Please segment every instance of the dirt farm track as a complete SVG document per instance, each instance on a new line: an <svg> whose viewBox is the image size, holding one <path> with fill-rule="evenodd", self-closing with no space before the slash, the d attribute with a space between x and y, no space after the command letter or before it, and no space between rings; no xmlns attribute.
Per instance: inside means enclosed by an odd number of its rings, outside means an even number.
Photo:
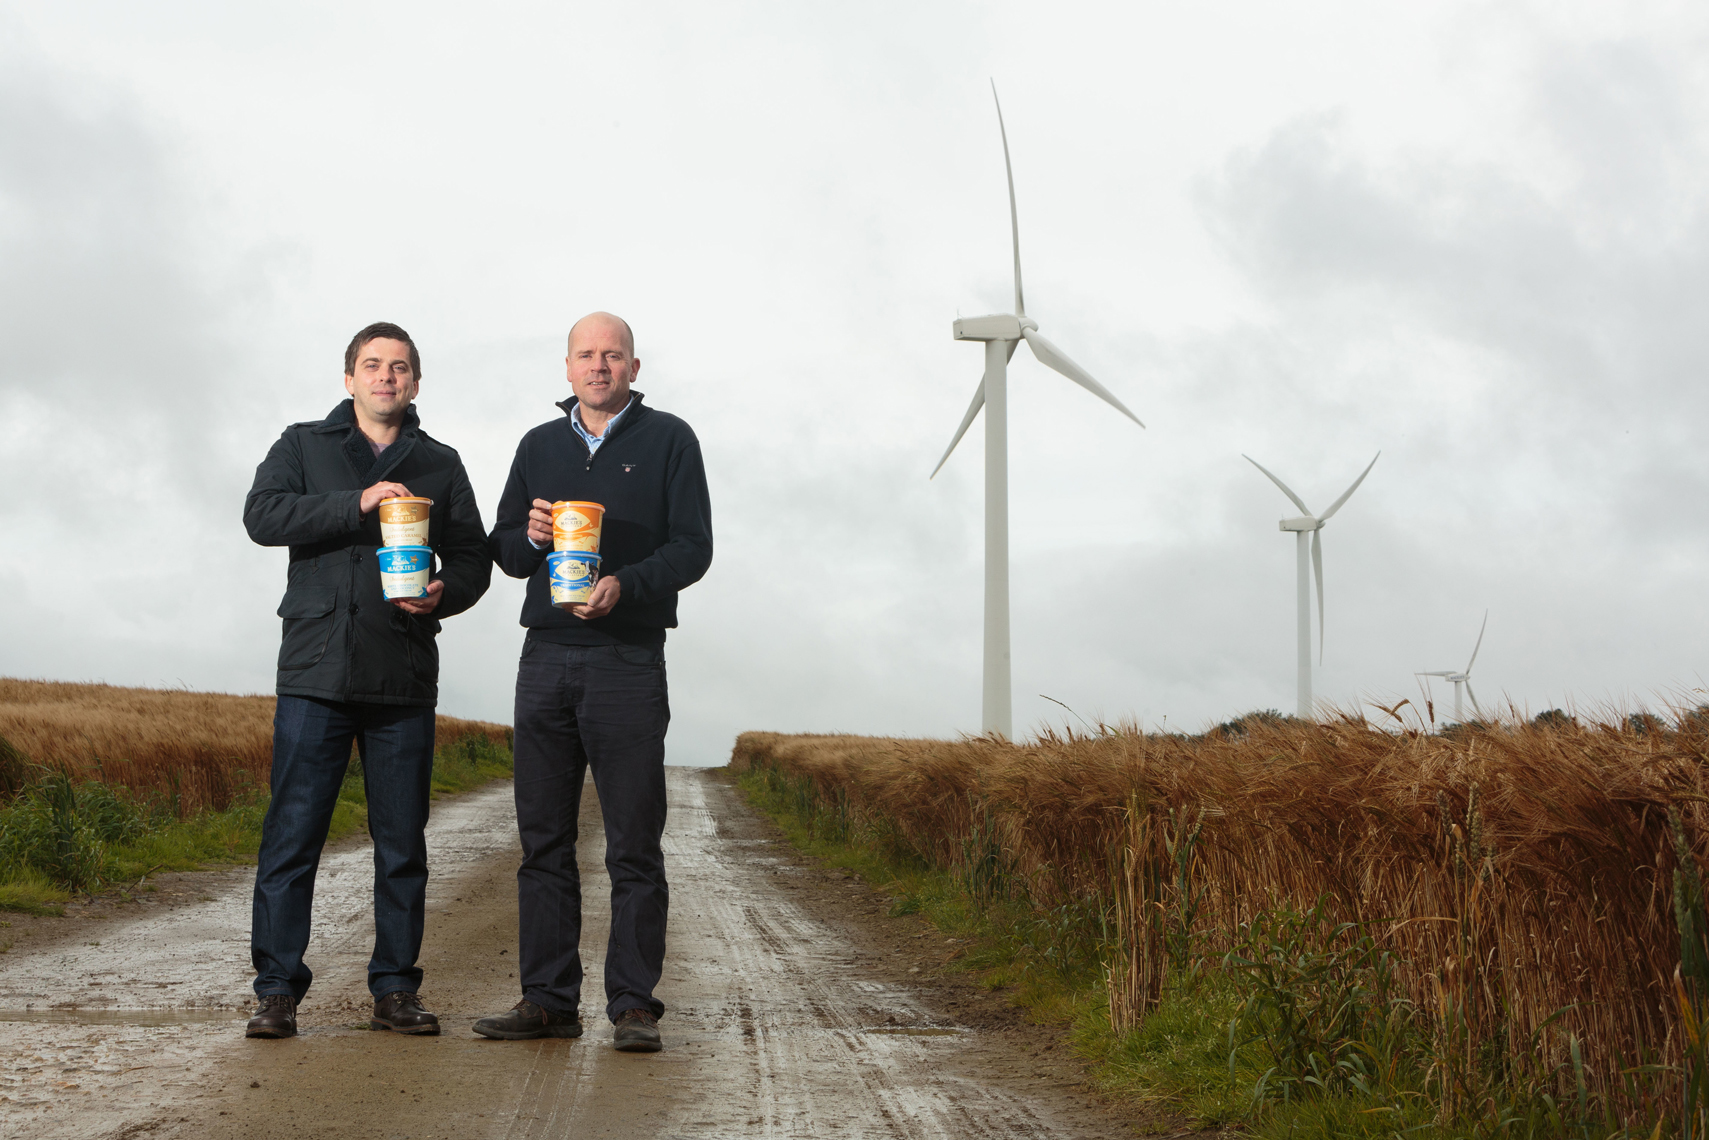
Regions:
<svg viewBox="0 0 1709 1140"><path fill-rule="evenodd" d="M423 998L446 1027L440 1038L406 1038L366 1030L365 962L371 943L369 847L353 843L329 852L321 866L310 960L317 977L293 1041L246 1041L241 1034L249 996L247 868L167 877L139 902L97 901L54 920L7 915L0 958L0 1136L11 1137L555 1137L1119 1137L1133 1134L1079 1087L1080 1068L1050 1034L1027 1025L1001 998L936 969L954 950L915 917L887 918L887 898L863 883L803 863L747 807L721 770L670 768L671 812L665 843L673 894L669 948L663 985L665 1052L653 1056L614 1053L600 993L607 898L600 842L583 843L587 1035L580 1039L496 1043L471 1034L470 1022L514 1003L516 837L508 782L434 806ZM600 834L590 785L581 834Z"/></svg>

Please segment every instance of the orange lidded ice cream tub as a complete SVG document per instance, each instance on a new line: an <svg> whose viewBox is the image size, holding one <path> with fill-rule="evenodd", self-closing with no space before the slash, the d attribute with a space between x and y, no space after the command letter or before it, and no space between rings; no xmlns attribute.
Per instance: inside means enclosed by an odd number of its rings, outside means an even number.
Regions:
<svg viewBox="0 0 1709 1140"><path fill-rule="evenodd" d="M433 499L414 497L395 497L379 501L378 509L383 546L425 546L429 544L429 512Z"/></svg>
<svg viewBox="0 0 1709 1140"><path fill-rule="evenodd" d="M554 551L599 552L604 506L598 503L577 501L560 501L552 504Z"/></svg>

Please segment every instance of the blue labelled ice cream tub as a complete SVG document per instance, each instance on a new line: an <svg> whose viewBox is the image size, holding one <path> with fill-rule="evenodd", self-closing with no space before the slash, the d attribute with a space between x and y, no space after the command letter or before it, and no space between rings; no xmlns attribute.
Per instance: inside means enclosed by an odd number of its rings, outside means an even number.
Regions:
<svg viewBox="0 0 1709 1140"><path fill-rule="evenodd" d="M565 550L547 554L547 563L552 605L561 607L587 603L597 580L601 558L599 554L583 551Z"/></svg>
<svg viewBox="0 0 1709 1140"><path fill-rule="evenodd" d="M383 594L388 599L420 598L427 596L432 564L432 549L426 545L382 546L377 550Z"/></svg>

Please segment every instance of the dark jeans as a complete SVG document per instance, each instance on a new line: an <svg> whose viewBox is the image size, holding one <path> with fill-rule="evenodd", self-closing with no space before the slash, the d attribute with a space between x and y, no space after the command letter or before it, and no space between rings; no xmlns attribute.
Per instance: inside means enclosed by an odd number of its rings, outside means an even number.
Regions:
<svg viewBox="0 0 1709 1140"><path fill-rule="evenodd" d="M577 822L585 774L590 766L604 821L612 913L605 967L606 1013L613 1020L626 1009L643 1008L657 1017L665 1008L652 994L662 972L669 898L661 842L667 812L663 762L669 708L662 647L557 645L529 639L519 662L515 711L515 795L523 858L518 874L520 931L519 968L523 997L556 1013L577 1014L583 973L580 954L581 892L576 856Z"/></svg>
<svg viewBox="0 0 1709 1140"><path fill-rule="evenodd" d="M367 796L368 827L374 843L375 944L369 967L369 989L376 999L394 991L418 991L423 972L416 966L422 940L428 867L424 830L428 817L435 720L435 709L337 702L281 695L277 700L271 780L272 799L264 821L253 902L252 959L257 975L253 986L257 995L290 994L300 1003L310 986L312 973L302 960L308 943L316 871L354 740L361 756Z"/></svg>

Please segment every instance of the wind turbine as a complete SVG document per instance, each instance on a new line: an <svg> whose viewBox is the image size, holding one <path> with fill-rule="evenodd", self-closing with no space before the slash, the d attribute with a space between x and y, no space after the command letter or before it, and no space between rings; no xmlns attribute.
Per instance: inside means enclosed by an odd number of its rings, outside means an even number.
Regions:
<svg viewBox="0 0 1709 1140"><path fill-rule="evenodd" d="M1380 456L1380 451L1363 472L1321 516L1314 516L1301 498L1273 474L1248 456L1242 455L1276 485L1302 511L1302 516L1280 520L1279 530L1296 532L1297 570L1297 634L1298 646L1297 715L1302 719L1312 719L1310 606L1308 582L1308 533L1311 568L1315 574L1319 623L1320 665L1322 660L1323 618L1323 581L1320 531L1329 519L1339 510L1363 481Z"/></svg>
<svg viewBox="0 0 1709 1140"><path fill-rule="evenodd" d="M992 82L1005 158L1011 214L1015 292L1015 313L957 319L952 326L955 340L984 342L984 373L969 408L932 476L941 469L983 406L986 412L985 439L985 520L984 655L982 711L982 730L1012 737L1012 707L1010 645L1006 368L1020 341L1025 339L1037 360L1098 396L1143 428L1144 424L1093 377L1037 332L1037 322L1025 314L1018 243L1018 223L1010 158L1000 105Z"/></svg>
<svg viewBox="0 0 1709 1140"><path fill-rule="evenodd" d="M1461 696L1462 686L1471 697L1475 712L1481 720L1483 714L1469 683L1470 673L1481 645L1481 641L1487 626L1488 611L1486 610L1473 653L1464 671L1437 671L1423 672L1416 675L1440 677L1454 683L1454 714L1456 722L1463 722Z"/></svg>

